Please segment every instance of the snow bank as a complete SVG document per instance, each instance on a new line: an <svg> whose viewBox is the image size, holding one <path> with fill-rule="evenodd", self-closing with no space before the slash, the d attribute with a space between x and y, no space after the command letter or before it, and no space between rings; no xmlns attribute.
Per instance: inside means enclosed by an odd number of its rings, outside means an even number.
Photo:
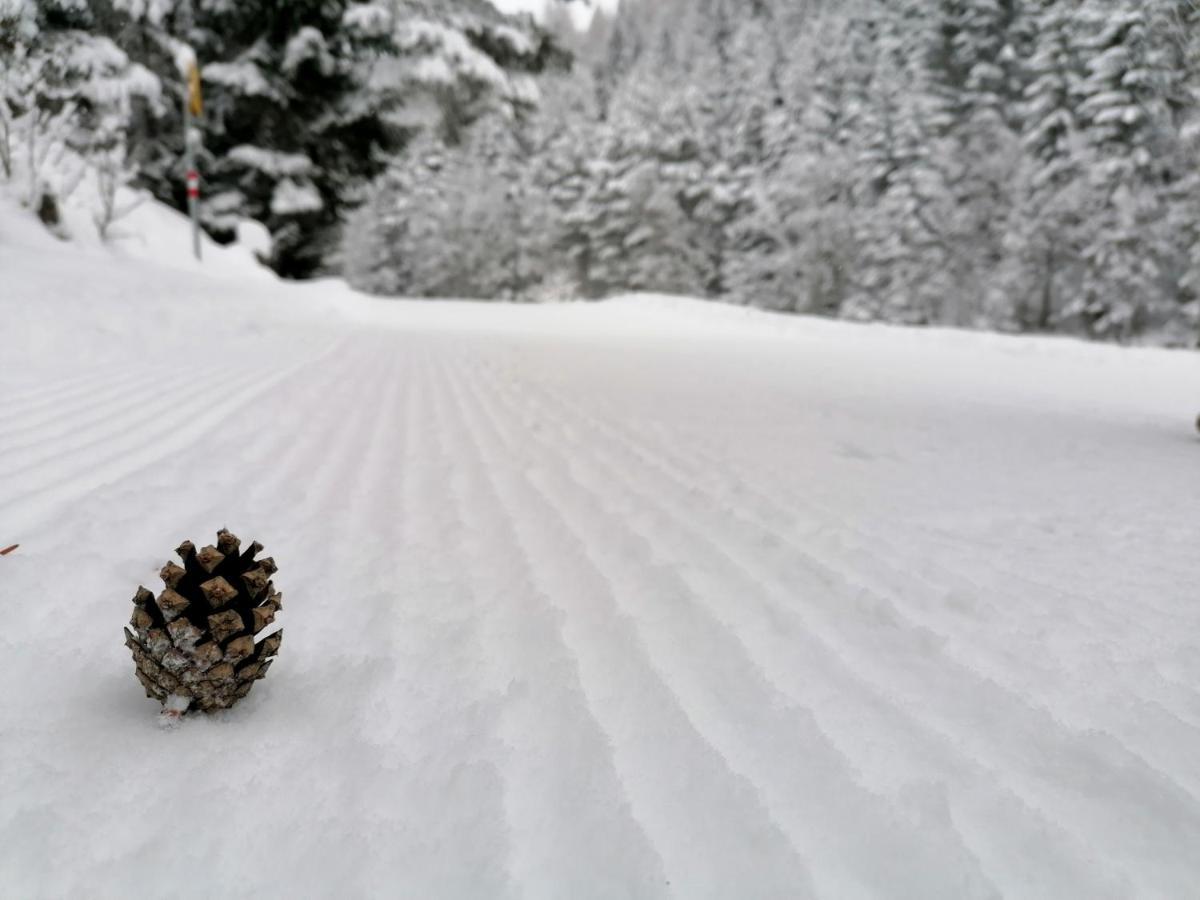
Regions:
<svg viewBox="0 0 1200 900"><path fill-rule="evenodd" d="M327 308L328 304L310 302L288 289L252 255L262 244L219 246L202 237L202 262L193 259L191 225L186 217L149 199L113 227L113 239L102 243L92 222L87 198L80 191L63 207L64 227L71 240L58 239L46 231L31 213L0 195L0 316L6 336L0 369L0 388L61 377L70 372L85 374L92 365L135 365L154 358L168 359L179 351L200 356L205 348L186 337L208 333L237 347L279 322ZM294 297L294 310L284 307Z"/></svg>

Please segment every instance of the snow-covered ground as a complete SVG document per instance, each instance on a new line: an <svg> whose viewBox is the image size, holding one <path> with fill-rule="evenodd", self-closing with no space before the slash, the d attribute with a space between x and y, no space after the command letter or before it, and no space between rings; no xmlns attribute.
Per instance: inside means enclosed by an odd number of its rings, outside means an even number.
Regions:
<svg viewBox="0 0 1200 900"><path fill-rule="evenodd" d="M0 894L12 897L589 897L1192 898L1200 881L1200 447L1191 425L1200 402L1200 358L1193 354L806 321L662 298L534 308L370 301L334 283L283 286L228 253L201 271L164 248L186 244L183 223L155 211L155 241L119 251L55 242L3 207L0 211L0 545L22 544L0 567ZM121 640L135 587L148 585L181 539L208 542L220 526L262 541L279 563L287 639L272 673L233 711L161 731Z"/></svg>

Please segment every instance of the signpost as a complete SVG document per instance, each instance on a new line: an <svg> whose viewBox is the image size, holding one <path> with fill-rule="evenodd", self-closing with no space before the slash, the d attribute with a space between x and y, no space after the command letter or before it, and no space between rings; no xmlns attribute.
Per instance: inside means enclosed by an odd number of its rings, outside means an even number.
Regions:
<svg viewBox="0 0 1200 900"><path fill-rule="evenodd" d="M195 146L198 138L194 132L193 123L203 112L203 103L199 68L196 62L192 61L187 70L187 91L184 103L184 136L187 197L188 210L192 225L193 251L197 260L201 260L201 245L198 212L200 193L200 181L195 159Z"/></svg>

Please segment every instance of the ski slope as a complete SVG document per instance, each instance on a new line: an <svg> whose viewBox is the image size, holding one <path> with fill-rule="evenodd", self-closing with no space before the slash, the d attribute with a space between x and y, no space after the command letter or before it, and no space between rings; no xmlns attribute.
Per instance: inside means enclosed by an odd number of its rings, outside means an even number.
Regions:
<svg viewBox="0 0 1200 900"><path fill-rule="evenodd" d="M1192 898L1200 881L1200 446L1190 428L1200 399L1200 358L1193 354L789 319L661 297L534 308L371 301L336 284L280 285L227 252L206 270L138 246L116 252L44 239L9 212L0 218L0 544L21 543L0 565L0 894L12 897L887 898ZM220 526L263 542L279 563L287 639L271 674L236 709L164 732L137 682L120 633L138 583L149 585L179 540L210 541ZM165 218L154 230L165 241L181 224Z"/></svg>

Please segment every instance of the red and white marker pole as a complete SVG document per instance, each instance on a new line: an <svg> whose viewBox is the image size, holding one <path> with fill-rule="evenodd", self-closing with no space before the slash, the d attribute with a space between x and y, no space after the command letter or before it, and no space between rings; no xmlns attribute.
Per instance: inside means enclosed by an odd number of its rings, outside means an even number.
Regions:
<svg viewBox="0 0 1200 900"><path fill-rule="evenodd" d="M202 110L199 93L199 74L194 62L188 73L188 89L185 93L184 102L184 133L186 184L188 212L192 225L193 251L196 259L201 260L201 245L198 212L200 193L200 181L195 159L195 145L198 139L193 128L193 119Z"/></svg>
<svg viewBox="0 0 1200 900"><path fill-rule="evenodd" d="M198 206L200 195L200 181L198 171L194 168L189 167L186 174L187 184L187 196L189 216L192 222L193 244L194 255L199 260L201 256L201 249L198 216Z"/></svg>

